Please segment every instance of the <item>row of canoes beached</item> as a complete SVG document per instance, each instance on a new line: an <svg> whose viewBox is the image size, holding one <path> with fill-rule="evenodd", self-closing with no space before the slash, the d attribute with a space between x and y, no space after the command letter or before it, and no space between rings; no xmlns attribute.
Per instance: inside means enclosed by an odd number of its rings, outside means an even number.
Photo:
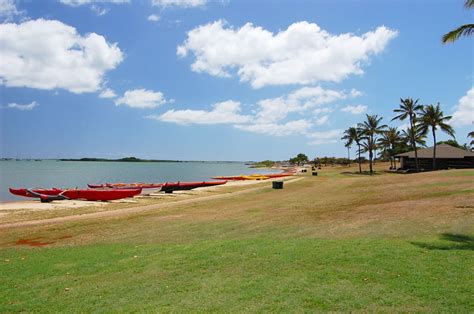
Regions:
<svg viewBox="0 0 474 314"><path fill-rule="evenodd" d="M149 194L159 192L171 193L175 191L190 190L197 188L215 186L224 184L230 180L263 180L290 176L295 173L289 171L279 174L260 174L233 176L228 176L212 177L220 181L184 182L148 183L108 183L97 185L88 184L89 189L60 189L56 188L48 189L28 189L24 188L20 189L9 189L12 194L19 196L34 198L38 198L43 202L50 202L54 200L74 200L79 199L91 201L104 201L115 200L132 197L141 194Z"/></svg>
<svg viewBox="0 0 474 314"><path fill-rule="evenodd" d="M121 199L135 196L141 193L141 189L138 188L134 189L112 189L108 190L82 189L59 189L55 188L51 189L17 189L9 188L10 192L15 195L20 196L34 198L39 198L43 202L50 202L54 200L72 200L81 199L91 201L105 201Z"/></svg>
<svg viewBox="0 0 474 314"><path fill-rule="evenodd" d="M212 177L212 179L225 180L229 181L234 180L234 181L249 180L264 180L269 179L280 178L294 175L295 171L287 171L287 172L275 174L255 174L249 175L229 176L220 176Z"/></svg>
<svg viewBox="0 0 474 314"><path fill-rule="evenodd" d="M88 185L90 189L60 189L56 188L48 189L16 189L10 188L9 191L14 195L33 198L38 198L43 202L49 202L55 200L71 200L78 199L92 201L104 201L115 200L132 197L141 194L149 194L155 192L160 192L171 193L175 191L190 190L201 187L205 187L221 185L226 183L226 181L204 181L202 182L169 182L157 184L138 183L122 184Z"/></svg>

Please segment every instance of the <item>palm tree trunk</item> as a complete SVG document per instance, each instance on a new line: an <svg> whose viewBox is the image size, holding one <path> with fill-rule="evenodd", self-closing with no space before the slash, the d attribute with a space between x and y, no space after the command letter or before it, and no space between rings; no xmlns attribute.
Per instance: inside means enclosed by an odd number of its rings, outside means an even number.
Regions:
<svg viewBox="0 0 474 314"><path fill-rule="evenodd" d="M348 166L350 166L350 147L348 147Z"/></svg>
<svg viewBox="0 0 474 314"><path fill-rule="evenodd" d="M360 145L361 144L357 143L358 147L358 161L359 169L359 173L361 173L361 166L360 151Z"/></svg>
<svg viewBox="0 0 474 314"><path fill-rule="evenodd" d="M372 162L373 158L373 151L372 147L373 143L373 136L371 135L368 140L370 141L368 147L369 145L369 165L370 173L372 176L373 172Z"/></svg>
<svg viewBox="0 0 474 314"><path fill-rule="evenodd" d="M412 143L415 154L415 162L416 172L419 172L419 167L417 151L416 142L416 136L413 123L413 118L411 115L410 117L411 131L412 139Z"/></svg>
<svg viewBox="0 0 474 314"><path fill-rule="evenodd" d="M434 143L433 152L433 170L436 170L436 138L435 131L434 127L432 127L433 139Z"/></svg>
<svg viewBox="0 0 474 314"><path fill-rule="evenodd" d="M373 153L372 149L369 149L369 167L370 173L372 176L373 172L372 163Z"/></svg>

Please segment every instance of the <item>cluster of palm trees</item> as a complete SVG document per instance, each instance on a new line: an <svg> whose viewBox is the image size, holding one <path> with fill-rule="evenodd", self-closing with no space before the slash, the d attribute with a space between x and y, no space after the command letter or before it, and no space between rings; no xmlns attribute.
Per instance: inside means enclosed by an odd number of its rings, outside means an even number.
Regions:
<svg viewBox="0 0 474 314"><path fill-rule="evenodd" d="M380 155L389 157L391 164L391 169L396 169L396 161L394 155L397 153L413 150L415 154L415 165L417 173L420 169L419 166L417 150L419 146L425 146L425 139L430 131L432 135L434 144L433 157L433 169L436 169L436 131L440 130L448 134L454 138L454 129L447 123L451 118L451 116L445 116L439 104L420 105L418 100L409 98L400 100L399 108L395 109L396 116L392 120L408 121L409 125L406 130L399 131L396 127L389 127L381 122L383 118L376 115L366 115L366 121L357 124L357 126L351 127L344 131L344 135L341 139L345 141L345 146L350 147L355 143L357 146L359 168L359 172L362 172L360 155L363 153L368 153L370 174L373 174L373 169L374 157L378 149L380 151Z"/></svg>
<svg viewBox="0 0 474 314"><path fill-rule="evenodd" d="M413 150L415 154L415 165L417 173L420 170L417 150L418 146L425 146L425 138L431 130L434 144L433 153L433 169L436 169L436 132L438 128L454 138L454 129L446 123L451 119L451 116L445 116L440 108L439 103L436 105L422 105L410 98L402 99L399 107L393 111L398 115L391 120L409 120L409 127L401 132L396 128L387 126L381 123L382 118L377 115L366 115L366 121L344 131L344 136L341 138L346 141L345 146L349 149L355 143L357 146L359 168L359 172L362 172L360 154L368 152L369 160L370 173L373 174L373 167L374 155L378 148L381 150L381 155L388 155L391 162L391 168L396 170L396 161L393 155L409 150ZM442 36L442 41L444 44L454 42L464 36L469 36L474 34L474 24L464 24ZM465 0L465 7L468 9L474 8L474 0ZM474 131L467 134L472 140L469 145L474 146Z"/></svg>

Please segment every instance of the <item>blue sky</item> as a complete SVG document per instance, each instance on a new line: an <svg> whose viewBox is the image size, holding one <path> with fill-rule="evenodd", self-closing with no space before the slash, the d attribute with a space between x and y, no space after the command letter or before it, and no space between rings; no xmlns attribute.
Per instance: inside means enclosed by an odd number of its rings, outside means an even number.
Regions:
<svg viewBox="0 0 474 314"><path fill-rule="evenodd" d="M363 120L366 113L382 115L385 123L402 127L402 122L389 122L401 97L419 98L423 104L440 102L445 113L455 115L452 122L459 142L465 143L467 132L472 131L474 118L473 59L473 38L464 38L453 44L442 45L440 39L443 34L461 24L472 23L474 11L465 10L462 1L279 1L132 0L98 1L89 0L29 1L0 0L0 82L1 156L17 158L110 157L136 156L143 158L206 160L240 160L287 159L302 151L310 156L346 156L346 151L340 139L342 130Z"/></svg>

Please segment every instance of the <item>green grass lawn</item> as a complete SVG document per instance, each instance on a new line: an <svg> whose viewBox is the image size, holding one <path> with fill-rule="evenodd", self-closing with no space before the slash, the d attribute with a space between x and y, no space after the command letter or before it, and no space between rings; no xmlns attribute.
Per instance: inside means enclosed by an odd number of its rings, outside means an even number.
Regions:
<svg viewBox="0 0 474 314"><path fill-rule="evenodd" d="M474 194L470 178L474 178L474 171L432 173L409 175L382 174L376 177L339 175L347 169L323 169L318 177L308 177L279 191L269 189L223 199L97 221L84 221L0 231L0 312L39 311L167 311L174 312L205 311L234 312L288 311L455 312L471 312L474 307ZM17 245L18 240L42 237L32 241L52 242L40 247Z"/></svg>

